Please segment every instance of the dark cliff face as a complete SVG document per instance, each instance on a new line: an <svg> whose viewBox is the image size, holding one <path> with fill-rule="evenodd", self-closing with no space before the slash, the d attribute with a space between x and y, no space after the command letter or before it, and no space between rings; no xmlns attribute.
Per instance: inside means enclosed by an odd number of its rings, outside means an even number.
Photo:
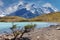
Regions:
<svg viewBox="0 0 60 40"><path fill-rule="evenodd" d="M8 15L9 16L20 16L26 18L32 18L36 16L38 16L38 14L34 14L31 12L27 10L25 9L27 8L22 8L24 9L20 9L15 12Z"/></svg>
<svg viewBox="0 0 60 40"><path fill-rule="evenodd" d="M5 16L18 16L26 18L33 18L37 16L42 16L40 15L47 14L53 12L55 12L54 8L53 10L52 7L42 7L44 6L40 7L35 7L34 8L35 4L30 5L29 7L30 7L28 11L26 7L27 4L24 3L24 5L19 5L16 11L12 13L11 13L8 15Z"/></svg>

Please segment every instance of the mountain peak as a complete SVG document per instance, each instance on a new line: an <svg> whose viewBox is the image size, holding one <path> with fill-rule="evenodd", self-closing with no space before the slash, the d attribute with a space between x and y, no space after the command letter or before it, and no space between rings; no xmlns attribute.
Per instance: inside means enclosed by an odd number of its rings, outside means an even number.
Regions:
<svg viewBox="0 0 60 40"><path fill-rule="evenodd" d="M54 10L54 12L58 12L58 9L54 7L51 3L47 3L42 6L46 8L52 8L50 9Z"/></svg>
<svg viewBox="0 0 60 40"><path fill-rule="evenodd" d="M51 7L53 6L49 3L47 3L42 6L44 7Z"/></svg>
<svg viewBox="0 0 60 40"><path fill-rule="evenodd" d="M15 16L21 16L26 18L32 18L36 16L39 16L46 13L48 14L48 13L51 13L51 12L57 12L59 10L51 5L50 3L46 3L46 4L42 5L40 7L36 7L36 5L34 3L25 3L26 2L20 1L20 2L14 5L7 8L6 10L4 10L5 16L7 16L7 15L12 15L13 16L14 14ZM20 14L23 14L24 16L21 15ZM17 15L18 13L19 15ZM27 11L25 12L25 11ZM23 10L22 9L23 9ZM22 11L21 10L22 10ZM12 14L13 14L13 15ZM16 14L16 15L15 14Z"/></svg>

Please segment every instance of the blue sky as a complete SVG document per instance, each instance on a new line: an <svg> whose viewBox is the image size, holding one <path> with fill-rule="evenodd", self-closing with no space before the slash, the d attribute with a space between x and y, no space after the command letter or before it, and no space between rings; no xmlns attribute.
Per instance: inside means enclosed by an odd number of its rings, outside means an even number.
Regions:
<svg viewBox="0 0 60 40"><path fill-rule="evenodd" d="M60 10L60 0L24 0L22 1L33 3L35 2L37 5L39 1L42 5L42 3L46 3L49 2L50 3ZM3 2L3 7L8 7L8 6L18 2L20 0L0 0L1 1Z"/></svg>
<svg viewBox="0 0 60 40"><path fill-rule="evenodd" d="M34 2L38 3L36 2L42 1L42 3L47 3L47 2L52 4L54 6L60 10L60 0L33 0L33 2ZM30 1L32 2L31 0L27 0L27 2L31 2Z"/></svg>
<svg viewBox="0 0 60 40"><path fill-rule="evenodd" d="M0 0L0 11L3 11L4 10L11 6L16 4L20 1L23 1L29 3L35 3L36 5L37 6L41 6L42 4L49 3L60 11L60 0ZM39 4L40 5L38 5L38 4ZM9 11L8 10L8 12L9 12ZM1 13L2 12L0 12L0 13Z"/></svg>

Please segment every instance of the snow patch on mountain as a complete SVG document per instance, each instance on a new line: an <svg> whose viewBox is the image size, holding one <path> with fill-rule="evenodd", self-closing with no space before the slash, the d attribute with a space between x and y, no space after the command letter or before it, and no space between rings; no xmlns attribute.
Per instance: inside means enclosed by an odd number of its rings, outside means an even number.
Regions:
<svg viewBox="0 0 60 40"><path fill-rule="evenodd" d="M50 13L52 9L54 12L58 12L58 9L53 6L49 3L47 3L43 5L43 9L45 13Z"/></svg>
<svg viewBox="0 0 60 40"><path fill-rule="evenodd" d="M26 3L22 1L20 1L20 2L9 7L3 11L1 12L0 10L0 16L5 16L15 12L18 10L25 8L27 8L25 9L33 13L34 14L38 14L49 13L53 11L53 12L57 12L59 10L57 8L53 7L50 3L46 3L43 5L40 6L42 7L36 7L36 5L35 4L27 3Z"/></svg>

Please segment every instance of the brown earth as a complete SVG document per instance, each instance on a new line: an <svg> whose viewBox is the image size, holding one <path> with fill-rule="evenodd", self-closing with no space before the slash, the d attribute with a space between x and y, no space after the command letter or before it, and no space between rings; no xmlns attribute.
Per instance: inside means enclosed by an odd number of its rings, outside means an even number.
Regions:
<svg viewBox="0 0 60 40"><path fill-rule="evenodd" d="M30 21L38 21L49 22L60 22L60 12L54 12L56 13L51 13L42 15L31 19Z"/></svg>
<svg viewBox="0 0 60 40"><path fill-rule="evenodd" d="M31 38L31 40L60 40L60 26L55 26L53 27L44 28L33 30L35 31L31 31L30 33L24 35L25 38L26 36ZM58 28L58 29L57 30L57 28Z"/></svg>

